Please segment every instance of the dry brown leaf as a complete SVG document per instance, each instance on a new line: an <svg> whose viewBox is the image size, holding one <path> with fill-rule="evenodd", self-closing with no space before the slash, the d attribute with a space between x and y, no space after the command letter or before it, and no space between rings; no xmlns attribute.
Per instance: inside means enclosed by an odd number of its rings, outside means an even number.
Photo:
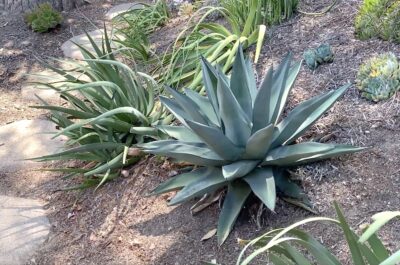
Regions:
<svg viewBox="0 0 400 265"><path fill-rule="evenodd" d="M216 236L217 230L218 229L213 229L209 231L201 238L200 242L201 241L204 241L209 239L213 237L215 234Z"/></svg>

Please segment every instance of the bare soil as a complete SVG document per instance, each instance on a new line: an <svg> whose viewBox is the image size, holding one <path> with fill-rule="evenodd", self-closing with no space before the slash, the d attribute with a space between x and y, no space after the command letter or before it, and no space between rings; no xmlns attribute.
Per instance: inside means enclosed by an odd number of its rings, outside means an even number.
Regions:
<svg viewBox="0 0 400 265"><path fill-rule="evenodd" d="M234 264L242 248L237 243L238 238L249 239L275 228L287 225L313 214L279 200L275 214L265 210L262 216L260 229L256 223L258 205L250 201L239 217L234 230L223 247L218 247L215 237L201 243L200 238L217 225L219 209L217 203L195 216L190 215L191 202L173 207L167 207L167 200L172 194L156 197L147 197L148 191L180 170L174 165L150 156L128 170L128 174L104 186L97 191L89 190L81 192L53 192L58 188L73 184L60 178L57 174L24 171L0 177L0 193L39 198L47 202L46 208L52 225L50 237L28 264L169 264L175 265L197 264L214 259L221 264ZM306 135L304 139L319 139L324 136L332 142L349 143L372 148L364 152L296 169L295 175L321 215L334 217L332 202L337 201L342 207L351 225L357 229L362 224L370 221L369 217L378 212L388 210L399 210L400 200L400 104L398 95L387 101L374 104L361 98L354 84L346 94ZM259 77L288 52L292 51L296 60L300 60L305 49L324 43L332 44L336 57L333 63L323 65L313 72L303 65L288 105L293 106L302 100L348 83L354 83L358 67L365 59L382 52L392 51L400 57L400 45L378 40L359 41L355 38L353 22L361 0L339 1L331 11L321 16L310 16L299 14L282 25L271 28L263 50L262 59L256 66ZM42 69L35 63L34 56L61 56L60 44L74 33L93 27L82 14L100 27L102 15L109 6L105 5L91 5L65 15L67 23L50 35L38 35L26 29L21 17L0 17L0 63L6 70L6 75L0 73L1 101L0 124L28 117L37 117L40 113L32 112L18 97L18 89L23 80L18 73ZM331 226L309 225L310 231L332 249L344 264L350 264L347 248L338 230ZM393 250L400 248L400 221L387 226L382 235L388 247ZM315 12L330 4L328 0L303 0L300 8L304 11ZM31 43L26 48L22 43L26 38ZM24 109L15 108L16 103ZM68 24L69 18L75 21ZM257 263L266 264L265 260Z"/></svg>

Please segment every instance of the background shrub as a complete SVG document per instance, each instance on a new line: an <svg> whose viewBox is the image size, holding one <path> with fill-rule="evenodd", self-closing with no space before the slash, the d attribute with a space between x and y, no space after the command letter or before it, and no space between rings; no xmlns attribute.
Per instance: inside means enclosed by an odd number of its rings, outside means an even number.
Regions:
<svg viewBox="0 0 400 265"><path fill-rule="evenodd" d="M63 18L59 12L53 9L50 3L44 3L37 6L32 12L28 12L25 16L25 20L29 27L31 27L33 31L43 33L55 28L61 23Z"/></svg>
<svg viewBox="0 0 400 265"><path fill-rule="evenodd" d="M400 42L400 2L396 0L364 0L359 13L356 18L355 25L356 35L361 39L367 39L371 38L376 37L380 38L384 40L389 40L397 42Z"/></svg>

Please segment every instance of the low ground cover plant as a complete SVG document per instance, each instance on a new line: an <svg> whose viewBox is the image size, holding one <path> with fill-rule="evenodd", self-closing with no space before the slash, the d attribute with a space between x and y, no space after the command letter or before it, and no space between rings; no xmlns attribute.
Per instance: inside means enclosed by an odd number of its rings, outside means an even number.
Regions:
<svg viewBox="0 0 400 265"><path fill-rule="evenodd" d="M357 79L358 87L361 93L361 96L376 102L388 99L393 96L396 92L400 90L400 65L396 56L392 53L385 53L371 58L361 65L358 74Z"/></svg>
<svg viewBox="0 0 400 265"><path fill-rule="evenodd" d="M319 47L315 48L311 48L304 51L303 56L304 60L306 64L311 70L315 70L320 64L333 62L334 58L334 54L333 54L331 46L328 44L321 44Z"/></svg>
<svg viewBox="0 0 400 265"><path fill-rule="evenodd" d="M323 223L338 226L342 232L351 254L352 264L357 265L395 265L400 263L400 250L390 255L390 251L378 237L379 230L386 224L392 220L400 217L400 211L390 211L377 213L372 217L373 223L364 227L360 237L349 225L340 207L335 203L335 207L337 219L322 217L313 217L295 223L285 228L277 229L270 231L263 235L251 241L240 241L247 244L238 258L237 265L247 265L258 256L266 253L270 262L275 265L292 265L299 264L303 265L320 264L324 264L341 265L339 259L332 254L329 249L322 244L308 232L299 227L311 223ZM257 248L246 257L246 251L251 247ZM305 255L304 249L310 255Z"/></svg>
<svg viewBox="0 0 400 265"><path fill-rule="evenodd" d="M25 20L28 25L32 30L36 32L43 33L55 28L60 25L63 19L60 13L53 8L50 3L43 3L38 5L35 9L25 14Z"/></svg>
<svg viewBox="0 0 400 265"><path fill-rule="evenodd" d="M346 145L329 143L307 142L295 143L297 139L322 115L339 99L349 86L345 86L302 102L281 120L285 104L301 66L301 61L291 66L291 55L287 56L275 70L270 68L258 90L250 61L244 58L242 47L239 46L233 65L232 73L230 78L223 73L220 67L214 67L206 60L202 59L203 80L208 97L204 97L188 88L183 95L172 88L167 89L174 98L160 97L161 101L180 122L181 126L164 126L160 129L175 139L157 141L139 145L145 152L168 157L196 165L193 171L176 176L162 184L154 190L153 195L176 190L180 190L170 201L169 205L175 205L191 199L209 194L226 187L227 191L218 223L217 235L219 245L226 240L243 205L250 194L254 193L270 210L274 210L277 195L287 198L299 205L310 206L307 198L299 186L290 180L286 168L363 150L363 148Z"/></svg>
<svg viewBox="0 0 400 265"><path fill-rule="evenodd" d="M67 150L62 152L37 158L36 161L63 160L75 160L85 162L85 166L81 168L68 168L52 169L52 171L59 171L68 173L67 177L75 177L81 180L81 185L71 188L85 188L103 183L118 176L122 168L136 162L141 158L139 154L130 154L127 149L134 144L141 143L154 139L159 139L164 136L153 126L170 123L172 117L166 113L161 105L154 101L155 96L159 88L152 78L116 60L111 49L111 43L105 30L105 38L101 48L88 36L96 53L91 52L84 48L80 47L84 57L84 64L78 62L75 69L64 70L48 66L55 72L65 77L64 81L53 83L45 84L48 88L55 89L66 102L67 106L50 105L43 101L43 105L34 107L52 111L50 118L61 130L54 137L64 135L68 137Z"/></svg>
<svg viewBox="0 0 400 265"><path fill-rule="evenodd" d="M400 42L400 2L396 0L364 0L364 1L356 18L355 24L356 34L360 39L367 39L375 37L387 40L396 42Z"/></svg>

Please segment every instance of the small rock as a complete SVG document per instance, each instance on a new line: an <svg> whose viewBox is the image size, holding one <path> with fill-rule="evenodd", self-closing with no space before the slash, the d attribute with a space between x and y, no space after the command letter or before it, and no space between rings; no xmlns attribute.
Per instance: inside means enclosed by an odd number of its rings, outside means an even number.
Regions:
<svg viewBox="0 0 400 265"><path fill-rule="evenodd" d="M0 170L3 172L15 172L26 167L31 169L41 164L28 160L32 158L54 153L61 150L66 139L62 137L53 140L51 132L56 132L55 126L52 122L44 120L21 120L0 127L0 143L5 143L0 149Z"/></svg>
<svg viewBox="0 0 400 265"><path fill-rule="evenodd" d="M38 201L27 199L3 196L0 196L0 216L1 220L0 225L0 264L15 265L26 264L41 244L45 241L48 236L50 228L49 222L42 207L42 203ZM36 262L34 258L32 262Z"/></svg>
<svg viewBox="0 0 400 265"><path fill-rule="evenodd" d="M169 171L168 177L172 177L177 175L179 173L176 171L171 171L170 173Z"/></svg>
<svg viewBox="0 0 400 265"><path fill-rule="evenodd" d="M32 45L31 44L31 42L27 40L24 41L23 42L22 40L21 45L26 46Z"/></svg>
<svg viewBox="0 0 400 265"><path fill-rule="evenodd" d="M68 213L67 218L68 219L70 219L75 216L75 214L73 211L72 213Z"/></svg>
<svg viewBox="0 0 400 265"><path fill-rule="evenodd" d="M132 240L128 243L132 246L137 246L142 244L142 242L141 241L137 239L134 239Z"/></svg>
<svg viewBox="0 0 400 265"><path fill-rule="evenodd" d="M143 8L143 6L142 4L134 3L127 3L123 4L120 4L113 7L106 13L106 19L108 19L110 20L114 18L120 14L128 11L134 9L138 9Z"/></svg>

